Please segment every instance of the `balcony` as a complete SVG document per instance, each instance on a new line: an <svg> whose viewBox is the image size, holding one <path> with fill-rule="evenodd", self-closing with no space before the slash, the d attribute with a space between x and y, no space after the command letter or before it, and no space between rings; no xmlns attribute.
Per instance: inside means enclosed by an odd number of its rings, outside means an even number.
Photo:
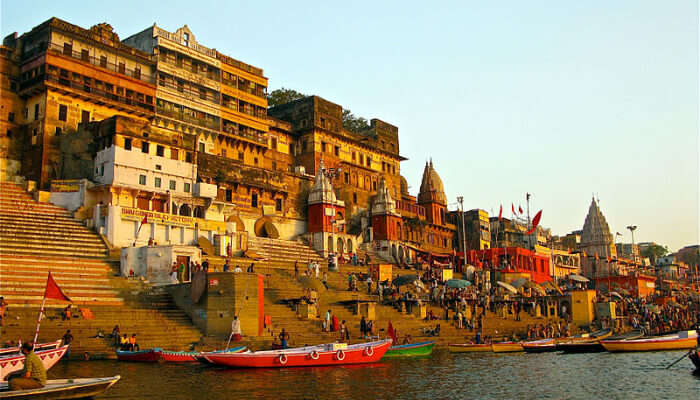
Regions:
<svg viewBox="0 0 700 400"><path fill-rule="evenodd" d="M106 99L112 102L128 106L142 112L154 113L154 105L130 97L126 97L89 86L82 82L73 81L67 78L62 78L58 76L50 74L44 74L46 83L53 84L58 88L62 87L71 89L85 95L89 100L95 102L100 98Z"/></svg>
<svg viewBox="0 0 700 400"><path fill-rule="evenodd" d="M261 132L246 130L239 127L228 124L225 121L222 128L222 132L229 135L239 137L244 139L250 141L267 146L268 142L268 137L266 133Z"/></svg>
<svg viewBox="0 0 700 400"><path fill-rule="evenodd" d="M131 70L109 62L90 56L83 56L82 53L74 51L69 52L61 45L50 43L47 48L54 53L73 58L113 72L149 83L154 84L155 82L155 74L144 74L135 70Z"/></svg>
<svg viewBox="0 0 700 400"><path fill-rule="evenodd" d="M190 100L201 100L209 102L218 105L220 104L219 95L208 91L203 92L194 90L189 87L180 86L162 79L158 79L158 86L167 88L177 92L184 97L188 98Z"/></svg>
<svg viewBox="0 0 700 400"><path fill-rule="evenodd" d="M175 119L181 121L189 123L210 129L218 131L220 130L218 121L214 121L203 118L198 118L184 113L180 111L168 110L158 107L156 111L158 115L164 115Z"/></svg>
<svg viewBox="0 0 700 400"><path fill-rule="evenodd" d="M395 200L396 205L396 209L402 214L406 213L413 214L417 216L425 218L426 214L425 208L416 204L412 204L401 200ZM401 213L402 210L405 213Z"/></svg>

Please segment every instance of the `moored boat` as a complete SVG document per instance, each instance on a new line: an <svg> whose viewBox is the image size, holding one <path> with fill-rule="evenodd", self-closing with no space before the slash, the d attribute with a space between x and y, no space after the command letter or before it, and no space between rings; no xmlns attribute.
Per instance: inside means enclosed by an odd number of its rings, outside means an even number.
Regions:
<svg viewBox="0 0 700 400"><path fill-rule="evenodd" d="M37 351L48 350L55 349L59 347L61 343L61 339L52 342L42 343L36 344L34 350ZM8 355L12 355L20 353L20 346L16 346L12 347L0 348L0 358L4 357Z"/></svg>
<svg viewBox="0 0 700 400"><path fill-rule="evenodd" d="M695 366L696 367L696 371L700 371L700 350L690 351L689 357Z"/></svg>
<svg viewBox="0 0 700 400"><path fill-rule="evenodd" d="M600 342L607 351L614 352L643 351L656 351L671 350L694 349L697 343L697 331L682 331L675 334L647 338L618 340L601 340Z"/></svg>
<svg viewBox="0 0 700 400"><path fill-rule="evenodd" d="M23 369L26 357L23 353L18 355L13 355L0 358L0 380L2 380L10 373ZM45 369L48 370L56 364L61 359L68 349L70 345L66 345L54 349L37 351L35 353L41 361Z"/></svg>
<svg viewBox="0 0 700 400"><path fill-rule="evenodd" d="M155 349L150 349L138 351L130 351L116 350L116 356L119 361L144 362L157 362L160 358L161 352L161 348L153 348Z"/></svg>
<svg viewBox="0 0 700 400"><path fill-rule="evenodd" d="M165 350L159 350L160 355L159 360L166 362L182 363L187 362L198 362L198 358L204 353L200 352L171 351ZM235 353L244 351L247 348L244 346L239 346L237 347L231 348L224 350L220 350L212 353Z"/></svg>
<svg viewBox="0 0 700 400"><path fill-rule="evenodd" d="M568 340L557 343L556 349L565 353L587 353L604 352L605 348L601 344L599 339L587 340ZM607 336L607 340L616 340L637 339L642 337L643 333L637 329L626 333L614 336Z"/></svg>
<svg viewBox="0 0 700 400"><path fill-rule="evenodd" d="M557 344L555 339L550 338L548 339L544 339L526 342L522 343L522 346L525 352L534 353L551 352L557 350Z"/></svg>
<svg viewBox="0 0 700 400"><path fill-rule="evenodd" d="M280 350L259 351L259 352L248 351L240 353L208 353L202 356L212 364L230 367L245 368L271 368L317 366L340 365L371 363L379 361L384 355L392 343L391 339L350 345L342 343L335 343Z"/></svg>
<svg viewBox="0 0 700 400"><path fill-rule="evenodd" d="M508 342L502 342L492 343L491 347L493 352L495 353L516 352L520 352L525 351L521 342L506 341Z"/></svg>
<svg viewBox="0 0 700 400"><path fill-rule="evenodd" d="M448 344L448 350L453 353L476 352L492 352L491 344L481 344L468 343L464 344Z"/></svg>
<svg viewBox="0 0 700 400"><path fill-rule="evenodd" d="M70 399L91 398L104 392L116 383L120 379L119 375L111 377L97 378L71 379L47 380L46 385L41 388L16 391L8 391L9 387L7 383L0 383L0 399L10 399L15 400L30 399L34 400L41 399Z"/></svg>
<svg viewBox="0 0 700 400"><path fill-rule="evenodd" d="M425 341L427 342L422 342L395 346L391 346L387 351L384 356L384 358L394 357L417 356L426 356L431 354L436 341Z"/></svg>

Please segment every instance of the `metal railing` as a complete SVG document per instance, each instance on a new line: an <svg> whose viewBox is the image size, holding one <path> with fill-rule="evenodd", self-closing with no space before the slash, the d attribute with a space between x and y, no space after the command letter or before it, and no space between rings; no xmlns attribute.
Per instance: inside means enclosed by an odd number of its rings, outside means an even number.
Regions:
<svg viewBox="0 0 700 400"><path fill-rule="evenodd" d="M46 74L45 76L46 81L52 82L64 86L92 95L96 95L113 101L140 108L148 111L153 112L154 108L153 104L146 103L133 98L122 96L86 85L81 82L75 82L67 78L63 78L50 74Z"/></svg>
<svg viewBox="0 0 700 400"><path fill-rule="evenodd" d="M184 96L188 96L213 103L219 105L220 101L218 97L213 95L209 92L205 92L203 97L201 92L193 90L184 86L179 86L165 80L159 79L157 85L169 88L183 94Z"/></svg>
<svg viewBox="0 0 700 400"><path fill-rule="evenodd" d="M188 115L183 112L177 111L167 110L159 106L156 110L158 114L165 115L178 120L190 123L214 130L219 131L219 122L210 120L203 118L198 118Z"/></svg>

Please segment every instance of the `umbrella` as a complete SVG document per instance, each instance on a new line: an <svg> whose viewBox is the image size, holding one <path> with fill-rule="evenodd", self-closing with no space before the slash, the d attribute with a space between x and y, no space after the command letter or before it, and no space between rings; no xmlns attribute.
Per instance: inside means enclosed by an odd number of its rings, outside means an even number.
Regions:
<svg viewBox="0 0 700 400"><path fill-rule="evenodd" d="M497 281L497 284L502 287L506 289L511 292L511 293L516 294L518 293L516 288L509 284L501 281Z"/></svg>
<svg viewBox="0 0 700 400"><path fill-rule="evenodd" d="M527 282L529 281L528 278L522 277L516 279L509 283L511 284L511 285L517 289L518 289L526 285Z"/></svg>
<svg viewBox="0 0 700 400"><path fill-rule="evenodd" d="M624 297L618 293L614 291L609 292L609 295L612 296L622 299Z"/></svg>
<svg viewBox="0 0 700 400"><path fill-rule="evenodd" d="M544 288L541 286L531 281L527 281L524 286L532 289L543 295L545 295L547 294Z"/></svg>
<svg viewBox="0 0 700 400"><path fill-rule="evenodd" d="M417 280L413 281L413 283L416 288L420 288L424 290L425 290L425 286L423 282L419 280Z"/></svg>
<svg viewBox="0 0 700 400"><path fill-rule="evenodd" d="M573 280L579 282L586 283L584 282L589 282L589 279L585 277L575 274L571 274L567 277L571 280Z"/></svg>
<svg viewBox="0 0 700 400"><path fill-rule="evenodd" d="M451 279L446 282L447 287L452 288L464 288L470 286L471 286L471 282L466 280L458 279Z"/></svg>
<svg viewBox="0 0 700 400"><path fill-rule="evenodd" d="M299 284L305 289L312 289L318 291L318 292L325 291L325 287L319 279L313 278L306 276L302 276L298 278Z"/></svg>
<svg viewBox="0 0 700 400"><path fill-rule="evenodd" d="M412 283L418 280L418 276L413 274L409 274L407 275L403 275L399 276L394 279L393 279L392 283L396 285L396 286L400 286Z"/></svg>

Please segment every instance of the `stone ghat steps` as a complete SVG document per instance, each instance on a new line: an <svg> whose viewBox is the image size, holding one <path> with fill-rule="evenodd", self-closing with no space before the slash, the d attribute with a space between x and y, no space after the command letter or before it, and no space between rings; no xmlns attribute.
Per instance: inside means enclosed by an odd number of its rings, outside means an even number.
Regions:
<svg viewBox="0 0 700 400"><path fill-rule="evenodd" d="M33 205L31 203L27 203L27 205L23 205L12 202L7 202L3 204L0 202L0 212L4 215L18 217L36 216L40 217L42 216L47 219L52 218L58 219L65 218L70 218L70 213L64 209L57 210L51 207L47 207L39 205ZM39 204L43 203L35 203Z"/></svg>
<svg viewBox="0 0 700 400"><path fill-rule="evenodd" d="M27 255L4 251L0 247L0 265L7 264L19 264L38 267L51 266L58 268L83 269L94 269L104 271L112 270L110 264L104 260L97 260L89 258L75 257L64 257L50 256L39 254L35 254Z"/></svg>
<svg viewBox="0 0 700 400"><path fill-rule="evenodd" d="M86 249L78 247L72 248L68 248L58 245L39 245L31 247L22 246L21 243L3 243L0 244L3 252L9 252L29 256L37 254L48 255L53 255L61 257L79 257L103 259L109 255L109 251L105 248L104 250L98 250Z"/></svg>
<svg viewBox="0 0 700 400"><path fill-rule="evenodd" d="M70 213L65 209L50 203L38 202L31 198L20 195L0 193L0 208L5 209L35 209L46 210L47 212L66 213Z"/></svg>
<svg viewBox="0 0 700 400"><path fill-rule="evenodd" d="M72 219L68 216L48 215L40 213L33 213L35 214L17 212L5 210L0 210L0 222L3 226L12 227L20 226L25 227L44 227L48 229L59 230L71 229L91 232L80 222Z"/></svg>
<svg viewBox="0 0 700 400"><path fill-rule="evenodd" d="M51 226L42 225L30 226L26 224L17 224L3 223L0 227L0 236L8 236L32 238L43 238L47 236L58 239L69 239L75 241L90 243L96 243L103 244L101 238L96 234L92 232L86 232L81 229L69 228L65 229L55 228Z"/></svg>
<svg viewBox="0 0 700 400"><path fill-rule="evenodd" d="M12 245L25 245L26 247L39 248L45 247L58 248L76 248L84 250L96 251L103 253L105 248L104 243L100 240L96 238L75 238L55 235L45 236L33 234L13 233L8 233L0 232L0 242L3 246L12 247Z"/></svg>
<svg viewBox="0 0 700 400"><path fill-rule="evenodd" d="M271 260L302 261L307 261L310 259L316 261L323 261L322 257L312 248L305 244L300 242L275 239L250 238L248 244L248 248L261 256Z"/></svg>

